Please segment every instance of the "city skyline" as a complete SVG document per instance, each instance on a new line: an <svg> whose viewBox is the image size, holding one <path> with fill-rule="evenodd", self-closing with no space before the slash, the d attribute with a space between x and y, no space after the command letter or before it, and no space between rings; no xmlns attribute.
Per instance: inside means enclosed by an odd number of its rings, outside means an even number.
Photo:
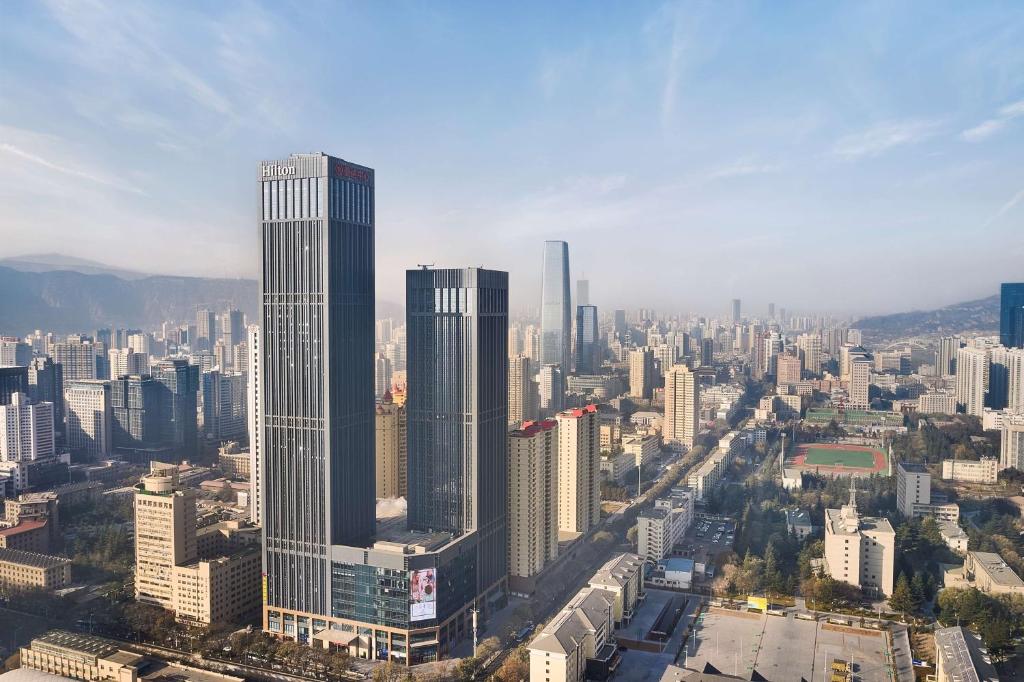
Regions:
<svg viewBox="0 0 1024 682"><path fill-rule="evenodd" d="M403 270L424 260L444 266L474 263L509 272L512 310L538 306L541 241L562 238L571 245L573 271L590 275L592 301L604 310L637 306L724 312L731 296L753 312L774 301L790 310L833 310L861 314L932 307L995 294L999 281L1018 281L1024 180L1015 168L1024 142L1024 52L1019 8L973 7L969 11L921 4L796 9L657 4L625 8L544 8L527 17L455 12L454 8L303 8L285 15L270 7L224 8L200 15L194 6L118 6L95 4L15 6L3 29L4 87L11 95L0 109L0 194L8 208L2 257L55 250L134 269L172 274L254 276L258 245L251 232L251 190L234 170L295 150L342 149L353 158L370 159L381 175L377 289L383 300L401 302ZM350 30L348 60L329 74L316 67L294 79L298 49L316 51L303 37L314 21ZM886 259L871 257L881 246L914 271L893 298ZM285 111L268 93L287 78L303 106ZM839 258L857 264L856 279L824 288ZM318 79L368 95L340 108ZM623 260L607 244L637 237L648 247ZM998 250L960 248L967 234L1005 245ZM828 232L850 235L839 253L819 248ZM423 53L429 78L414 80L408 66ZM370 81L356 68L363 57L374 62L379 78ZM959 277L949 278L935 265L956 260ZM312 125L330 111L331 125ZM467 35L489 35L486 47Z"/></svg>

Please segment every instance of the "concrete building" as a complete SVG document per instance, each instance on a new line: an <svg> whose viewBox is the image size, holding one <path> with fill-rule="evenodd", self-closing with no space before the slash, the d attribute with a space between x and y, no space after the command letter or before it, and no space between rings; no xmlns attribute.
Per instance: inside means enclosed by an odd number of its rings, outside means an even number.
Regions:
<svg viewBox="0 0 1024 682"><path fill-rule="evenodd" d="M558 556L558 422L553 419L537 422L525 422L521 429L511 431L508 436L509 495L508 500L509 573L512 591L532 593L530 579L540 573L546 565Z"/></svg>
<svg viewBox="0 0 1024 682"><path fill-rule="evenodd" d="M815 532L816 528L811 520L810 514L806 510L800 509L786 509L786 514L787 532L792 535L797 539L801 541Z"/></svg>
<svg viewBox="0 0 1024 682"><path fill-rule="evenodd" d="M1019 471L1024 471L1024 416L1014 416L1003 420L1001 431L1001 439L999 469L1014 468Z"/></svg>
<svg viewBox="0 0 1024 682"><path fill-rule="evenodd" d="M694 491L698 500L703 500L706 495L720 484L732 462L732 452L728 449L719 448L714 449L710 455L694 470L688 476L686 485Z"/></svg>
<svg viewBox="0 0 1024 682"><path fill-rule="evenodd" d="M580 590L529 644L530 680L538 682L582 682L589 679L606 679L609 670L617 659L617 652L613 635L612 613L615 596L605 590L589 587ZM604 671L603 677L594 674L599 670Z"/></svg>
<svg viewBox="0 0 1024 682"><path fill-rule="evenodd" d="M821 336L816 333L801 334L797 338L797 348L802 370L811 374L817 375L821 374L822 352L822 345Z"/></svg>
<svg viewBox="0 0 1024 682"><path fill-rule="evenodd" d="M782 353L776 357L776 384L779 386L791 386L800 382L801 378L802 363L798 356L787 353Z"/></svg>
<svg viewBox="0 0 1024 682"><path fill-rule="evenodd" d="M70 335L63 341L54 343L51 354L55 362L61 365L64 381L86 380L107 378L97 374L97 356L101 354L105 355L103 344L94 342L86 337Z"/></svg>
<svg viewBox="0 0 1024 682"><path fill-rule="evenodd" d="M71 583L71 561L65 558L0 547L0 594L37 589L52 591L68 587Z"/></svg>
<svg viewBox="0 0 1024 682"><path fill-rule="evenodd" d="M996 594L1009 594L1024 595L1024 582L998 553L968 551L963 566L946 573L944 583L945 587L964 588L973 588L985 593Z"/></svg>
<svg viewBox="0 0 1024 682"><path fill-rule="evenodd" d="M675 489L669 496L656 500L653 507L641 511L637 516L638 542L638 555L656 562L671 554L674 546L683 538L694 517L693 507L695 497L691 491L684 489Z"/></svg>
<svg viewBox="0 0 1024 682"><path fill-rule="evenodd" d="M251 465L252 461L250 452L242 450L237 442L230 441L220 447L218 451L218 464L221 470L228 478L250 480L252 475Z"/></svg>
<svg viewBox="0 0 1024 682"><path fill-rule="evenodd" d="M918 398L917 411L921 414L940 414L949 415L956 414L957 399L955 394L948 392L931 392L922 394Z"/></svg>
<svg viewBox="0 0 1024 682"><path fill-rule="evenodd" d="M927 516L932 516L938 519L944 519L956 522L959 518L959 507L954 503L948 503L941 499L937 499L933 497L930 484L931 476L926 466L920 463L901 462L897 463L897 508L906 519Z"/></svg>
<svg viewBox="0 0 1024 682"><path fill-rule="evenodd" d="M111 377L118 377L126 375L137 375L150 374L150 362L148 353L137 352L131 348L113 348L108 351L108 359Z"/></svg>
<svg viewBox="0 0 1024 682"><path fill-rule="evenodd" d="M695 374L685 365L676 365L669 370L665 377L665 411L663 431L663 440L666 447L691 449L699 432L701 400L699 384Z"/></svg>
<svg viewBox="0 0 1024 682"><path fill-rule="evenodd" d="M202 373L201 381L203 432L207 440L222 441L243 438L248 432L248 421L247 378L244 372L228 372L217 370Z"/></svg>
<svg viewBox="0 0 1024 682"><path fill-rule="evenodd" d="M173 567L173 580L174 584L173 607L176 619L180 622L195 625L210 625L216 623L246 623L258 618L262 607L261 582L261 553L258 546L240 546L229 554L191 562Z"/></svg>
<svg viewBox="0 0 1024 682"><path fill-rule="evenodd" d="M175 611L175 567L193 562L198 558L196 543L196 508L194 491L180 488L178 466L154 462L151 466L151 473L145 476L137 487L134 498L135 516L135 557L136 561L135 600L159 606L170 611Z"/></svg>
<svg viewBox="0 0 1024 682"><path fill-rule="evenodd" d="M990 484L996 483L999 469L999 460L994 457L982 457L979 461L946 459L942 463L942 479L973 483Z"/></svg>
<svg viewBox="0 0 1024 682"><path fill-rule="evenodd" d="M934 682L999 682L998 674L990 660L980 637L963 627L955 626L947 628L939 628L934 631L935 649L935 665Z"/></svg>
<svg viewBox="0 0 1024 682"><path fill-rule="evenodd" d="M393 401L390 392L386 392L376 407L376 495L377 499L406 497L408 493L408 453L406 411L404 405L396 405Z"/></svg>
<svg viewBox="0 0 1024 682"><path fill-rule="evenodd" d="M600 521L600 474L598 420L598 412L595 404L582 408L561 412L556 417L558 428L558 531L569 533L586 533Z"/></svg>
<svg viewBox="0 0 1024 682"><path fill-rule="evenodd" d="M649 433L647 434L629 434L622 437L621 444L624 452L628 455L632 457L636 466L644 466L649 464L660 455L661 451L660 442L660 438L655 434Z"/></svg>
<svg viewBox="0 0 1024 682"><path fill-rule="evenodd" d="M0 461L13 462L31 461L51 458L55 455L54 418L54 405L47 402L32 404L25 393L16 392L11 395L10 404L0 405Z"/></svg>
<svg viewBox="0 0 1024 682"><path fill-rule="evenodd" d="M565 404L565 375L560 365L546 364L540 367L538 375L539 411L545 415L551 415L563 409Z"/></svg>
<svg viewBox="0 0 1024 682"><path fill-rule="evenodd" d="M251 519L257 526L262 526L262 516L263 502L262 497L263 467L261 455L262 438L261 397L263 380L261 374L262 361L260 329L258 325L249 325L246 330L247 348L246 358L247 400L247 422L249 443L251 496Z"/></svg>
<svg viewBox="0 0 1024 682"><path fill-rule="evenodd" d="M643 574L644 558L636 554L625 553L614 556L601 567L591 578L588 584L590 588L597 588L613 594L612 621L616 628L627 625L632 619L637 604L644 598L644 579Z"/></svg>
<svg viewBox="0 0 1024 682"><path fill-rule="evenodd" d="M946 520L938 520L937 522L944 543L954 552L960 555L966 555L968 546L969 536L958 523Z"/></svg>
<svg viewBox="0 0 1024 682"><path fill-rule="evenodd" d="M872 366L872 361L865 357L854 357L850 359L849 397L848 407L863 409L868 409L870 405L869 390Z"/></svg>
<svg viewBox="0 0 1024 682"><path fill-rule="evenodd" d="M649 400L652 396L654 384L654 356L650 348L645 347L629 351L629 396L642 400Z"/></svg>
<svg viewBox="0 0 1024 682"><path fill-rule="evenodd" d="M112 429L113 418L110 382L95 380L65 380L64 396L67 422L66 429L66 441L70 450L95 459L109 458L113 448Z"/></svg>
<svg viewBox="0 0 1024 682"><path fill-rule="evenodd" d="M970 415L981 416L985 406L985 399L988 388L989 378L989 350L985 348L969 346L957 349L956 372L956 397L959 409Z"/></svg>
<svg viewBox="0 0 1024 682"><path fill-rule="evenodd" d="M888 597L892 595L894 579L895 533L887 518L863 517L858 513L855 496L856 492L851 479L850 501L840 509L827 509L825 519L825 535L824 564L826 572L833 578L863 589L876 591Z"/></svg>
<svg viewBox="0 0 1024 682"><path fill-rule="evenodd" d="M537 419L539 404L539 385L535 379L530 358L523 353L509 358L509 376L508 380L509 392L508 406L509 424L514 427L518 427L522 422Z"/></svg>
<svg viewBox="0 0 1024 682"><path fill-rule="evenodd" d="M89 635L53 630L33 639L29 646L20 648L20 658L22 667L40 671L84 682L137 682L143 659L141 655L121 650L111 641Z"/></svg>

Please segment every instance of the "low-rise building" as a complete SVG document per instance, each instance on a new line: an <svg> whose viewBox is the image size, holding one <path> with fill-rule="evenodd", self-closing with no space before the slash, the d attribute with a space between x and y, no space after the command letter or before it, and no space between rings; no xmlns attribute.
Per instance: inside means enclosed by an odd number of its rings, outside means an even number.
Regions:
<svg viewBox="0 0 1024 682"><path fill-rule="evenodd" d="M998 673L986 656L980 637L962 627L954 627L935 629L934 636L936 649L934 682L998 681Z"/></svg>
<svg viewBox="0 0 1024 682"><path fill-rule="evenodd" d="M625 553L614 557L604 564L592 577L589 582L590 587L607 591L614 595L612 619L616 627L630 622L636 605L643 597L643 572L644 560L640 555Z"/></svg>
<svg viewBox="0 0 1024 682"><path fill-rule="evenodd" d="M244 547L229 555L175 566L173 570L174 592L173 606L176 619L181 622L200 625L209 625L215 623L242 623L258 618L262 605L262 597L260 584L261 564L261 553L258 547Z"/></svg>
<svg viewBox="0 0 1024 682"><path fill-rule="evenodd" d="M917 400L917 411L921 414L940 414L951 415L956 414L956 397L954 393L942 392L931 392L920 395Z"/></svg>
<svg viewBox="0 0 1024 682"><path fill-rule="evenodd" d="M973 483L992 484L997 482L999 466L999 459L992 457L982 457L979 461L965 460L957 460L947 459L942 462L942 479Z"/></svg>
<svg viewBox="0 0 1024 682"><path fill-rule="evenodd" d="M88 635L55 630L33 639L29 646L20 648L21 666L86 682L136 682L139 677L139 667L143 659L140 655L121 650L111 641Z"/></svg>
<svg viewBox="0 0 1024 682"><path fill-rule="evenodd" d="M631 434L622 437L622 447L624 452L632 457L635 466L640 466L647 465L660 455L660 445L659 438L653 434Z"/></svg>
<svg viewBox="0 0 1024 682"><path fill-rule="evenodd" d="M38 553L46 553L50 551L50 532L47 520L27 520L10 527L0 529L0 548L14 549Z"/></svg>
<svg viewBox="0 0 1024 682"><path fill-rule="evenodd" d="M679 557L667 557L658 562L657 567L648 578L648 582L659 587L688 590L692 584L695 567L695 562L691 559Z"/></svg>
<svg viewBox="0 0 1024 682"><path fill-rule="evenodd" d="M937 522L944 542L954 552L961 555L965 555L967 551L969 537L960 525L956 522L945 520L938 520Z"/></svg>
<svg viewBox="0 0 1024 682"><path fill-rule="evenodd" d="M703 500L705 495L719 485L726 473L732 461L732 448L724 449L719 447L714 450L697 469L690 473L687 479L687 486L695 491L697 500Z"/></svg>
<svg viewBox="0 0 1024 682"><path fill-rule="evenodd" d="M0 549L0 593L39 589L50 591L61 589L71 584L71 561L65 558L11 549Z"/></svg>
<svg viewBox="0 0 1024 682"><path fill-rule="evenodd" d="M607 679L614 670L618 659L613 633L613 610L616 596L602 589L588 587L581 590L568 603L529 644L530 680L550 682L582 682L589 679Z"/></svg>
<svg viewBox="0 0 1024 682"><path fill-rule="evenodd" d="M786 515L787 529L788 533L801 540L815 533L817 529L812 523L810 515L806 510L800 509L786 509Z"/></svg>
<svg viewBox="0 0 1024 682"><path fill-rule="evenodd" d="M1024 594L1024 582L1007 564L998 553L968 551L963 567L946 572L944 583L945 587L964 588L974 588L986 593L999 594Z"/></svg>

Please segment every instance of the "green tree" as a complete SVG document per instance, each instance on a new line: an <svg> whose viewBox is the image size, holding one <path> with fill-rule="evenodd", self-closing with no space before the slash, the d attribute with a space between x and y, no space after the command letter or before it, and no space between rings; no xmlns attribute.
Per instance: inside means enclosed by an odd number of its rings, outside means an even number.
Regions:
<svg viewBox="0 0 1024 682"><path fill-rule="evenodd" d="M914 611L914 600L909 581L907 579L905 574L901 573L897 580L892 593L889 599L889 607L904 614Z"/></svg>

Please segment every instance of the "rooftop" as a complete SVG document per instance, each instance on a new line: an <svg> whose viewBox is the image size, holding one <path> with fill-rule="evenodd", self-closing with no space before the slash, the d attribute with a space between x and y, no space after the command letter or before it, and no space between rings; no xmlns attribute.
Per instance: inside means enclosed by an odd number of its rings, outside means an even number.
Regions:
<svg viewBox="0 0 1024 682"><path fill-rule="evenodd" d="M375 545L381 543L391 543L409 548L421 548L425 551L431 551L439 548L453 539L453 534L449 532L428 532L411 530L407 528L407 514L393 516L383 517L378 516L377 521L375 539ZM385 549L385 547L377 547L377 549Z"/></svg>
<svg viewBox="0 0 1024 682"><path fill-rule="evenodd" d="M605 590L588 587L581 590L548 624L529 645L530 650L546 651L558 654L569 654L578 648L588 633L600 629L602 624L607 622L615 596Z"/></svg>
<svg viewBox="0 0 1024 682"><path fill-rule="evenodd" d="M51 568L71 563L69 559L61 557L5 548L0 548L0 562L4 562L40 568Z"/></svg>
<svg viewBox="0 0 1024 682"><path fill-rule="evenodd" d="M929 473L926 465L922 463L901 461L899 463L899 467L904 470L911 473Z"/></svg>
<svg viewBox="0 0 1024 682"><path fill-rule="evenodd" d="M990 577L992 581L1000 585L1012 587L1024 587L1024 581L1010 568L999 554L987 552L971 552L976 564L981 565Z"/></svg>
<svg viewBox="0 0 1024 682"><path fill-rule="evenodd" d="M8 528L0 529L0 536L8 537L35 530L45 527L48 521L44 519L35 519L31 520L26 520L22 521L16 525Z"/></svg>
<svg viewBox="0 0 1024 682"><path fill-rule="evenodd" d="M604 586L608 585L623 586L640 570L644 562L643 558L635 554L625 553L614 557L603 565L591 578L589 582L591 586Z"/></svg>
<svg viewBox="0 0 1024 682"><path fill-rule="evenodd" d="M791 525L796 526L805 526L809 527L813 525L809 514L806 510L800 509L786 509L787 522Z"/></svg>
<svg viewBox="0 0 1024 682"><path fill-rule="evenodd" d="M44 650L48 648L57 648L94 657L106 657L117 651L117 646L111 641L96 636L74 633L63 630L52 630L32 640L31 645L32 650Z"/></svg>
<svg viewBox="0 0 1024 682"><path fill-rule="evenodd" d="M963 682L979 682L983 680L999 680L994 667L983 659L980 641L977 636L961 627L951 627L934 630L937 654L942 658L946 679L959 680Z"/></svg>
<svg viewBox="0 0 1024 682"><path fill-rule="evenodd" d="M541 431L551 430L557 426L557 421L549 419L538 421L524 421L520 429L514 430L509 433L509 437L530 437Z"/></svg>

